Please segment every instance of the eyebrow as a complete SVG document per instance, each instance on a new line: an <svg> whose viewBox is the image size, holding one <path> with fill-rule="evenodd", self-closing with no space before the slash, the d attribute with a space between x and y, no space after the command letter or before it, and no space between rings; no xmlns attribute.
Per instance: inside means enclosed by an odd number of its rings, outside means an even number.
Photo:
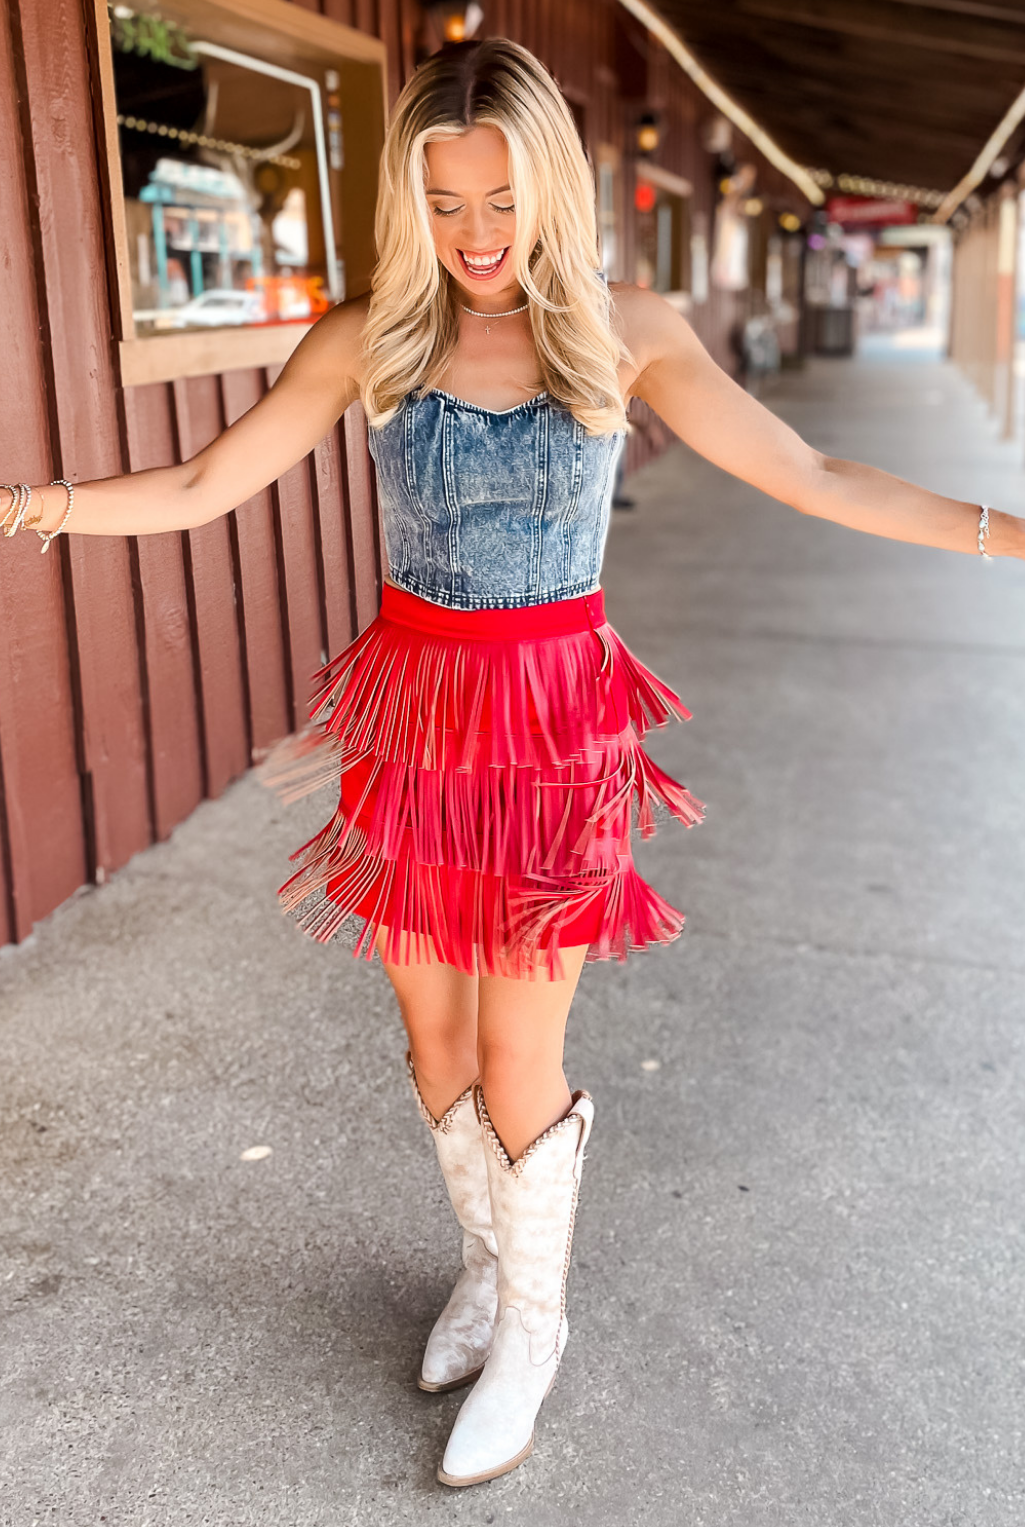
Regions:
<svg viewBox="0 0 1025 1527"><path fill-rule="evenodd" d="M460 193L433 187L428 187L425 194L429 195L458 197ZM498 194L503 191L511 190L511 186L506 184L485 193L486 196L492 196Z"/></svg>

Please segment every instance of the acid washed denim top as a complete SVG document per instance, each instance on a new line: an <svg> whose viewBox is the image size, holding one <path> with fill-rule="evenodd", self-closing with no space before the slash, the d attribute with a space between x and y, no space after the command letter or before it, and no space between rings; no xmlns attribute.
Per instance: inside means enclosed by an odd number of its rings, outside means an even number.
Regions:
<svg viewBox="0 0 1025 1527"><path fill-rule="evenodd" d="M453 609L513 608L578 596L597 591L610 514L616 464L626 435L623 429L594 437L545 391L506 410L491 410L433 388L422 395L407 393L386 425L369 429L369 443L376 467L390 577L404 590Z"/></svg>

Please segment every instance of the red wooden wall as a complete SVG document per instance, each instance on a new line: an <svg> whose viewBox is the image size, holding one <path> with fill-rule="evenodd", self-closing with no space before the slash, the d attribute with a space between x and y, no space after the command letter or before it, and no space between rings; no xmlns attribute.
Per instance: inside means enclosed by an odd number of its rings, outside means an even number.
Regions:
<svg viewBox="0 0 1025 1527"><path fill-rule="evenodd" d="M379 598L381 546L375 489L362 412L357 403L309 457L223 520L188 533L131 539L62 536L45 558L33 536L18 536L0 550L0 943L17 940L82 883L102 881L137 851L168 834L203 797L216 797L261 749L302 719L309 674L372 618ZM105 239L88 0L12 0L0 13L0 299L6 351L0 374L0 479L42 482L58 476L84 481L187 459L254 403L275 380L275 369L248 370L129 389L117 385L110 255ZM587 139L619 145L629 166L629 134L644 99L626 98L616 79L624 26L648 57L644 93L665 112L669 130L658 161L695 182L695 205L711 207L711 171L695 134L705 103L657 45L649 42L613 0L485 0L484 34L511 35L546 61L584 114ZM418 0L292 0L385 40L391 100L414 68L424 26ZM722 361L733 307L715 297L694 315L701 337ZM653 430L630 439L628 465L634 468L669 439L652 414Z"/></svg>

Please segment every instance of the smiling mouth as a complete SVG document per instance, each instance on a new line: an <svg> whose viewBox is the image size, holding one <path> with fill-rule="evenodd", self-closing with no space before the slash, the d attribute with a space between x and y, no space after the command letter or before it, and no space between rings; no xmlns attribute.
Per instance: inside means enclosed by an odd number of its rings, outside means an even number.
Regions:
<svg viewBox="0 0 1025 1527"><path fill-rule="evenodd" d="M473 256L469 257L461 250L457 251L463 268L470 277L477 280L484 280L491 279L503 266L509 251L508 246L496 254L492 253L486 256Z"/></svg>

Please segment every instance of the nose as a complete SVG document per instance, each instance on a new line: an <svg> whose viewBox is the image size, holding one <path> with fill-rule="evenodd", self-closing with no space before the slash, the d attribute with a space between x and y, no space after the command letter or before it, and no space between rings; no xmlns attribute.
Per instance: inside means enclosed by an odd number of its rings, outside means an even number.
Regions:
<svg viewBox="0 0 1025 1527"><path fill-rule="evenodd" d="M489 252L503 242L499 239L496 244L495 220L486 208L468 209L467 234L467 246L471 252Z"/></svg>

